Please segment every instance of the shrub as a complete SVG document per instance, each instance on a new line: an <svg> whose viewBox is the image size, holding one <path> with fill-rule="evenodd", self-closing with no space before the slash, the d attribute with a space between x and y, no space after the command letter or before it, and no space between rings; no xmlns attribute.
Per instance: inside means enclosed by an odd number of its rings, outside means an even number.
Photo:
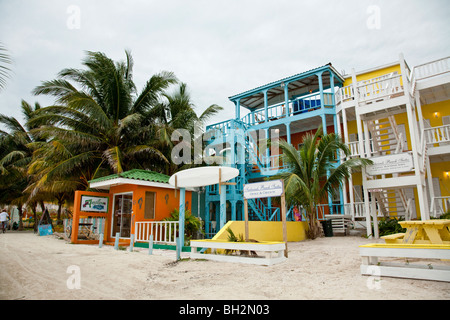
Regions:
<svg viewBox="0 0 450 320"><path fill-rule="evenodd" d="M402 227L398 222L404 219L401 218L398 220L399 219L393 218L384 218L379 221L378 225L379 229L379 235L382 236L398 233L406 232L406 229L402 228Z"/></svg>

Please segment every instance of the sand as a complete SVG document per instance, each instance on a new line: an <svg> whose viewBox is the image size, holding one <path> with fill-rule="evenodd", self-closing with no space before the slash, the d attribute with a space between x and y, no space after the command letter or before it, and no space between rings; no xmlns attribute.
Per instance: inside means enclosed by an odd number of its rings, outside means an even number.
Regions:
<svg viewBox="0 0 450 320"><path fill-rule="evenodd" d="M287 261L273 266L261 266L185 259L176 263L174 250L154 250L154 255L148 255L147 249L137 249L133 251L117 250L110 246L84 245L74 245L53 236L38 236L30 232L10 232L0 235L0 299L6 300L19 299L71 299L89 300L112 299L193 300L231 300L340 299L431 299L450 300L450 283L446 282L394 278L381 278L376 288L371 286L367 276L361 276L359 269L361 261L358 250L359 245L375 242L358 236L338 236L294 243L289 243L289 257ZM77 290L75 279L80 279ZM182 257L187 258L189 253L184 253Z"/></svg>

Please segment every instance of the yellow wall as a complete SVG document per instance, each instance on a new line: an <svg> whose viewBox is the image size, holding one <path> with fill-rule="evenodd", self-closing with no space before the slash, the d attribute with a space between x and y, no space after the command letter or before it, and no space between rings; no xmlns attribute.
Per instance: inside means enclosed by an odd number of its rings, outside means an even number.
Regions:
<svg viewBox="0 0 450 320"><path fill-rule="evenodd" d="M260 241L283 241L283 233L282 222L278 221L249 221L249 239L252 239ZM308 226L307 222L301 221L287 221L287 233L288 241L291 242L303 241L307 238L306 233ZM229 227L237 237L240 234L244 235L245 231L245 221L229 221L216 235L212 240L227 240L228 236L227 228Z"/></svg>
<svg viewBox="0 0 450 320"><path fill-rule="evenodd" d="M423 119L429 119L431 127L437 127L443 125L442 117L450 115L450 100L421 106ZM450 170L450 162L431 162L431 169L433 178L439 178L441 196L450 196L450 177L446 175ZM363 74L357 75L357 80L360 81L374 78L394 72L401 74L401 69L399 64L393 66L372 71ZM411 150L411 145L408 120L406 112L400 114L396 114L395 118L397 125L404 124L407 137L407 142L408 150ZM356 121L350 121L347 125L349 134L357 133L357 128ZM353 185L362 185L361 173L353 173ZM416 189L414 189L416 202L416 211L420 216L419 209L418 198ZM345 79L344 86L352 85L352 77Z"/></svg>
<svg viewBox="0 0 450 320"><path fill-rule="evenodd" d="M424 119L429 119L432 127L436 127L444 125L443 124L442 117L450 115L450 100L447 100L442 102L434 103L427 105L422 105L422 114Z"/></svg>
<svg viewBox="0 0 450 320"><path fill-rule="evenodd" d="M396 72L401 75L401 71L400 64L396 64L398 65L390 66L392 67L383 68L367 72L367 73L357 75L357 81L360 81L367 80L397 71ZM344 80L344 86L348 86L348 85L352 84L352 78L350 77Z"/></svg>
<svg viewBox="0 0 450 320"><path fill-rule="evenodd" d="M441 196L450 196L450 176L447 175L447 171L450 175L450 161L445 162L431 163L431 170L433 178L439 178L440 186Z"/></svg>

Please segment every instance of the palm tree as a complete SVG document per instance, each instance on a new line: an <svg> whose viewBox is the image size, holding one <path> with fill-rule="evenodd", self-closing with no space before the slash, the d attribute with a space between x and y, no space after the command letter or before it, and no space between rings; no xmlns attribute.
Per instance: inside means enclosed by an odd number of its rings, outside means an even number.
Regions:
<svg viewBox="0 0 450 320"><path fill-rule="evenodd" d="M0 131L0 180L1 190L0 202L5 203L13 204L18 206L20 220L19 221L19 230L22 230L22 206L28 201L28 195L25 191L31 177L27 173L29 164L31 163L33 154L32 143L36 141L34 136L29 132L31 128L26 125L22 126L16 118L0 114L0 123L5 127L7 131ZM41 108L37 102L34 107L22 100L21 108L23 115L27 121L31 119L34 112Z"/></svg>
<svg viewBox="0 0 450 320"><path fill-rule="evenodd" d="M9 78L11 69L6 65L12 65L12 61L8 53L6 48L0 42L0 90L2 90L6 85L6 79Z"/></svg>
<svg viewBox="0 0 450 320"><path fill-rule="evenodd" d="M60 71L57 79L44 82L33 91L37 95L44 94L54 96L57 104L37 111L30 124L36 127L32 132L48 141L37 149L35 167L41 171L40 179L35 183L35 188L43 188L48 181L62 181L67 177L77 177L81 182L84 189L88 189L88 181L96 177L113 172L118 173L136 167L146 168L151 167L153 162L169 163L167 159L154 145L157 140L155 127L152 119L147 116L160 101L165 90L177 81L173 73L164 71L154 75L147 81L143 89L138 92L133 80L133 60L130 52L126 51L126 61L116 62L100 52L87 52L86 57L83 61L84 70L70 68Z"/></svg>
<svg viewBox="0 0 450 320"><path fill-rule="evenodd" d="M336 167L333 166L337 153L341 151L348 156L350 151L347 145L341 141L340 137L334 133L322 135L322 127L319 127L314 135L309 133L305 135L302 142L303 144L297 151L293 145L281 140L278 143L282 153L282 160L288 169L272 177L271 179L283 179L285 189L286 201L288 206L297 205L301 206L305 209L309 225L308 235L311 239L315 239L319 234L319 225L316 219L316 206L326 200L329 194L333 194L337 187L342 186L342 182L350 176L350 169L357 169L372 163L372 161L364 158L355 158L347 160Z"/></svg>

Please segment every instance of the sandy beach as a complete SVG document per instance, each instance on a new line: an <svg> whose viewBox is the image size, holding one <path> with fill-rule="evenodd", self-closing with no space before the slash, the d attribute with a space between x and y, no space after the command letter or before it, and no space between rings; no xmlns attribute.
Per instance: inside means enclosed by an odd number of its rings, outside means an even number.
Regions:
<svg viewBox="0 0 450 320"><path fill-rule="evenodd" d="M23 299L44 299L48 300L61 299L97 300L104 299L199 300L231 300L332 299L387 299L391 300L418 299L423 300L432 299L443 300L450 299L450 283L444 282L391 278L381 278L376 289L368 283L368 277L359 275L360 260L358 245L377 242L356 236L338 236L294 243L289 243L289 257L287 261L273 266L260 266L185 259L176 263L174 250L154 250L154 255L148 255L147 249L136 248L132 253L127 250L114 250L112 246L74 245L53 236L38 236L30 232L9 232L0 235L0 299L6 300ZM75 286L74 275L79 275L79 289ZM183 252L183 259L190 255Z"/></svg>

